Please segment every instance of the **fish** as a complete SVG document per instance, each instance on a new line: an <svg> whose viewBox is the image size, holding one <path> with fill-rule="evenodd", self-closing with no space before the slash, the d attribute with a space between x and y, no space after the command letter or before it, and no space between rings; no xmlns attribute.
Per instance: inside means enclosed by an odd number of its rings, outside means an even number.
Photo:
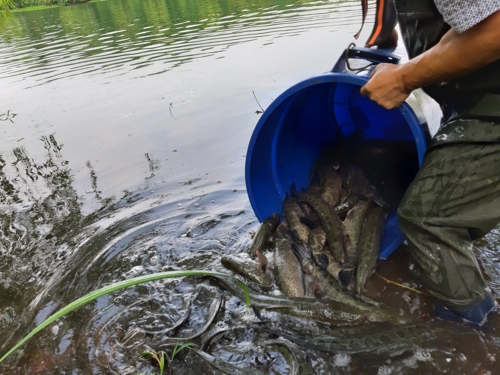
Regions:
<svg viewBox="0 0 500 375"><path fill-rule="evenodd" d="M328 243L328 247L336 261L342 264L345 256L345 238L343 231L342 222L335 210L326 203L322 198L306 192L297 193L297 200L305 202L312 206L320 218L322 227L326 234L326 238Z"/></svg>
<svg viewBox="0 0 500 375"><path fill-rule="evenodd" d="M287 196L284 201L283 208L283 212L286 223L289 229L294 232L299 239L305 243L307 243L309 234L309 227L302 223L301 219L305 216L300 206L295 197L291 196Z"/></svg>
<svg viewBox="0 0 500 375"><path fill-rule="evenodd" d="M328 257L324 250L326 239L326 234L320 226L316 228L311 230L309 234L308 245L312 253L313 257L315 261L321 268L326 269L328 265L329 261Z"/></svg>
<svg viewBox="0 0 500 375"><path fill-rule="evenodd" d="M260 262L256 262L249 259L244 261L238 257L229 255L221 257L221 263L224 267L249 280L259 285L264 290L268 290L272 289L274 281L274 276L269 268L267 259L259 250L255 251Z"/></svg>
<svg viewBox="0 0 500 375"><path fill-rule="evenodd" d="M268 295L256 292L249 288L250 301L252 306L269 311L273 311L288 315L306 319L311 319L320 322L331 324L337 326L343 326L360 324L364 323L370 319L370 312L335 301L329 300L321 301L315 298L307 297L296 297ZM220 285L242 301L245 301L245 293L239 284L234 280L229 278L215 277L210 277L217 281Z"/></svg>
<svg viewBox="0 0 500 375"><path fill-rule="evenodd" d="M256 255L257 250L262 252L266 247L269 240L279 224L280 220L280 213L275 213L264 220L257 231L254 237L252 244L248 250L248 252L253 259Z"/></svg>
<svg viewBox="0 0 500 375"><path fill-rule="evenodd" d="M358 248L359 252L358 261L358 265L356 273L356 284L354 290L359 295L363 291L366 280L375 272L378 257L381 244L381 240L384 229L385 215L383 211L380 207L375 207L368 216L364 225L359 239Z"/></svg>
<svg viewBox="0 0 500 375"><path fill-rule="evenodd" d="M320 268L325 270L332 276L337 280L339 280L339 275L341 273L342 269L341 265L334 259L326 244L326 236L324 232L321 227L314 229L310 231L308 246L311 251L313 258L315 262ZM343 279L341 274L340 279Z"/></svg>
<svg viewBox="0 0 500 375"><path fill-rule="evenodd" d="M391 354L411 350L424 343L437 337L436 334L439 330L430 331L423 325L403 325L389 328L383 327L365 327L364 325L344 328L337 330L336 333L329 335L317 335L305 334L295 329L272 326L267 328L265 324L263 329L268 332L287 339L298 345L324 352L334 354L341 353L353 355L354 354Z"/></svg>
<svg viewBox="0 0 500 375"><path fill-rule="evenodd" d="M367 299L363 300L348 292L343 290L337 281L333 278L325 271L321 269L313 262L311 252L303 245L294 244L293 249L305 273L306 274L316 278L323 291L325 299L343 304L367 313L369 321L390 321L398 323L405 320L400 319L396 312L367 302Z"/></svg>
<svg viewBox="0 0 500 375"><path fill-rule="evenodd" d="M283 293L289 296L302 297L305 295L305 286L302 269L298 260L293 250L292 249L293 241L289 234L288 229L284 223L280 223L276 231L276 234L274 240L274 266L276 281L279 288Z"/></svg>
<svg viewBox="0 0 500 375"><path fill-rule="evenodd" d="M321 189L321 196L330 206L334 206L338 203L342 190L342 180L339 174L331 165L323 165L318 168L318 173Z"/></svg>
<svg viewBox="0 0 500 375"><path fill-rule="evenodd" d="M343 286L344 282L342 280L341 282L342 274L341 276L342 267L333 257L330 252L327 256L328 264L325 270L339 282L339 285Z"/></svg>
<svg viewBox="0 0 500 375"><path fill-rule="evenodd" d="M299 202L299 204L305 216L305 217L301 218L301 222L307 225L311 230L321 225L321 222L316 212L308 203L304 202ZM309 187L305 191L309 194L321 194L321 187L315 183L311 183Z"/></svg>
<svg viewBox="0 0 500 375"><path fill-rule="evenodd" d="M370 209L371 205L371 201L359 201L348 213L343 223L343 226L346 238L346 261L343 266L346 282L346 286L350 283L355 270L358 264L358 245L363 225Z"/></svg>
<svg viewBox="0 0 500 375"><path fill-rule="evenodd" d="M177 342L180 340L191 340L196 338L200 336L207 331L214 321L222 305L222 296L219 294L214 300L211 305L207 313L207 321L201 329L195 333L185 337L163 337L163 342L173 342L173 341Z"/></svg>
<svg viewBox="0 0 500 375"><path fill-rule="evenodd" d="M192 347L187 348L204 360L213 368L219 371L220 373L230 375L262 375L266 374L255 368L247 369L241 368L241 366L236 366L228 362L221 359L215 357L210 354L200 350Z"/></svg>
<svg viewBox="0 0 500 375"><path fill-rule="evenodd" d="M288 374L293 375L310 374L309 369L305 366L307 361L303 360L301 364L295 352L301 352L293 344L285 340L281 339L277 339L275 340L268 340L262 343L265 346L277 346L277 349L283 357L284 357L289 368Z"/></svg>
<svg viewBox="0 0 500 375"><path fill-rule="evenodd" d="M363 200L372 200L381 207L387 210L390 209L390 205L385 199L368 180L362 168L357 163L344 163L340 174L341 174L343 186L352 194Z"/></svg>

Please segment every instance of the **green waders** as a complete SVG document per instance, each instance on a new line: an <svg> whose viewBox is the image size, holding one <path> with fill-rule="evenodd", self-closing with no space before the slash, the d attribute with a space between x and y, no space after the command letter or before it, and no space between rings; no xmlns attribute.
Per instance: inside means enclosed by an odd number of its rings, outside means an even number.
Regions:
<svg viewBox="0 0 500 375"><path fill-rule="evenodd" d="M495 308L495 302L486 284L473 251L472 241L486 234L500 222L500 60L470 75L446 84L424 88L439 103L444 113L444 124L431 142L422 167L408 189L398 209L399 222L407 238L411 256L410 268L422 281L430 293L438 299L438 306L448 314L481 324L489 311ZM411 59L435 45L449 28L437 10L432 0L395 0L402 34Z"/></svg>

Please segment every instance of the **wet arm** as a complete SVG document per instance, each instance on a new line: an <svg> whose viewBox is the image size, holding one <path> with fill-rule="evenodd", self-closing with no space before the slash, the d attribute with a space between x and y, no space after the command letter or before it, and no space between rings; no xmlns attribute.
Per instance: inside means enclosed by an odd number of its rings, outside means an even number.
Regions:
<svg viewBox="0 0 500 375"><path fill-rule="evenodd" d="M384 64L379 65L373 72L370 81L360 90L363 95L368 96L379 104L389 109L399 106L408 96L412 90L450 80L468 74L500 59L500 11L497 11L476 25L460 34L453 29L449 30L443 37L437 45L403 65L399 66Z"/></svg>

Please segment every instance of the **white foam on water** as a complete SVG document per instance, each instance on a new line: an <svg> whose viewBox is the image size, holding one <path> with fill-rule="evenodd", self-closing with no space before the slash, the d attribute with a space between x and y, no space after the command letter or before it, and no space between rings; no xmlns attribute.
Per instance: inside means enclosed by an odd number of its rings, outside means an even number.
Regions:
<svg viewBox="0 0 500 375"><path fill-rule="evenodd" d="M391 366L384 366L386 365L382 366L378 369L377 375L391 375L393 372L394 368Z"/></svg>
<svg viewBox="0 0 500 375"><path fill-rule="evenodd" d="M333 363L335 367L343 367L348 366L351 362L351 356L347 354L341 353L334 355L333 359Z"/></svg>
<svg viewBox="0 0 500 375"><path fill-rule="evenodd" d="M419 361L424 362L432 361L432 359L431 350L421 349L417 349L414 353L414 357Z"/></svg>

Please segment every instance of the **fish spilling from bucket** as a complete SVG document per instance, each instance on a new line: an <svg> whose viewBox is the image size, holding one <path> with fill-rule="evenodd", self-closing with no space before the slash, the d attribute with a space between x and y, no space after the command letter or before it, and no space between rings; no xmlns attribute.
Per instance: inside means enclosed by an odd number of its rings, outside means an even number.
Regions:
<svg viewBox="0 0 500 375"><path fill-rule="evenodd" d="M283 201L283 221L279 223L279 215L275 213L262 223L249 250L250 259L243 262L236 256L225 256L222 260L223 265L252 282L263 294L272 290L272 285L288 298L316 299L327 304L323 307L346 313L346 324L361 320L368 321L384 321L401 322L398 314L362 296L365 284L375 271L381 244L387 212L391 205L370 182L360 165L350 160L341 160L326 147L320 154L311 171L311 181L308 187L299 191L292 185L290 194ZM275 309L292 314L303 316L307 310L306 305L298 307L298 301L290 305L276 301L276 296L268 295L267 303L260 303L259 308ZM311 301L309 311L310 317L320 320L325 318ZM349 314L357 315L356 320ZM234 293L236 288L230 288Z"/></svg>

